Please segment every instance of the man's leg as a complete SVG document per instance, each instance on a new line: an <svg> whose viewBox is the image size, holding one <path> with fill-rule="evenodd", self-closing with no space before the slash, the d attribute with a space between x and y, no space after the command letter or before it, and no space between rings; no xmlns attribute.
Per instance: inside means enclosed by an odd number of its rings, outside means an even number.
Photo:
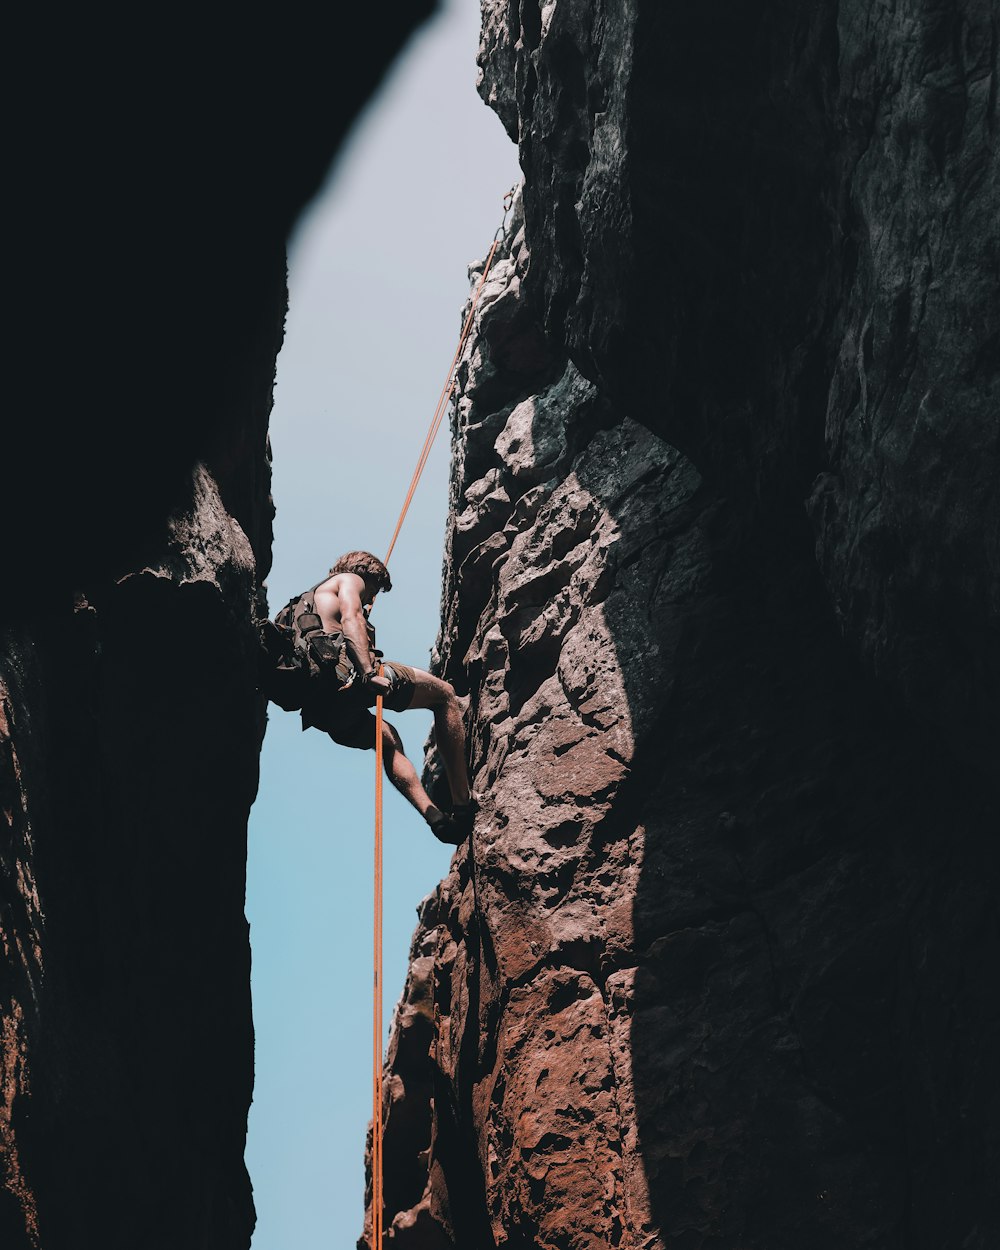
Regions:
<svg viewBox="0 0 1000 1250"><path fill-rule="evenodd" d="M465 839L471 828L471 821L467 824L441 812L432 802L420 782L414 767L404 752L399 734L389 722L383 720L383 764L386 773L394 787L409 801L425 820L438 840L449 845L457 845Z"/></svg>
<svg viewBox="0 0 1000 1250"><path fill-rule="evenodd" d="M451 685L422 670L411 669L414 691L408 708L428 708L433 711L437 742L441 755L454 804L458 807L464 807L470 803L470 791L466 759L466 744L462 713L462 705Z"/></svg>
<svg viewBox="0 0 1000 1250"><path fill-rule="evenodd" d="M421 784L416 769L405 754L401 738L393 725L383 719L382 729L383 768L391 783L425 820L438 840L450 845L458 845L467 835L466 821L461 824L435 806ZM327 724L326 731L333 741L339 745L362 750L373 750L376 745L376 715L362 708L357 716L335 724Z"/></svg>
<svg viewBox="0 0 1000 1250"><path fill-rule="evenodd" d="M383 766L386 774L392 784L425 819L433 805L421 783L415 768L404 752L402 741L394 726L383 719L382 731Z"/></svg>

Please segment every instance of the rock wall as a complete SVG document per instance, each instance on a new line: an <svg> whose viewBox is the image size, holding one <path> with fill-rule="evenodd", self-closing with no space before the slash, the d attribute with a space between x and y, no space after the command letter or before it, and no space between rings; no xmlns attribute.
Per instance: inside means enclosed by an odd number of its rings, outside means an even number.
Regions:
<svg viewBox="0 0 1000 1250"><path fill-rule="evenodd" d="M986 5L790 6L688 10L635 3L485 2L482 91L519 143L526 186L460 373L438 668L471 698L469 733L481 818L437 892L424 902L388 1053L385 1218L394 1245L424 1247L905 1247L909 1250L987 1249L1000 1237L996 987L1000 965L997 747L996 232L996 21Z"/></svg>
<svg viewBox="0 0 1000 1250"><path fill-rule="evenodd" d="M0 1133L5 1161L4 1226L18 1233L6 1246L248 1246L254 1219L250 1186L242 1158L253 1073L247 925L243 914L247 815L255 794L264 713L258 697L252 613L256 566L246 537L222 504L212 476L197 468L187 508L174 515L164 560L77 600L75 612L7 633L2 666L3 805L11 834L2 855L5 1064Z"/></svg>
<svg viewBox="0 0 1000 1250"><path fill-rule="evenodd" d="M238 517L261 560L269 563L270 518L262 449L284 306L285 241L304 203L316 192L347 130L411 31L434 9L433 0L385 0L377 33L363 10L331 9L299 14L202 8L194 15L171 5L148 5L140 14L115 2L96 12L19 9L10 22L10 44L18 49L7 75L15 109L9 163L17 184L8 285L17 314L12 332L11 414L4 432L0 530L18 537L6 547L0 610L4 619L26 612L59 568L68 594L90 579L123 575L162 554L165 520L182 500L196 461L210 465L230 512Z"/></svg>
<svg viewBox="0 0 1000 1250"><path fill-rule="evenodd" d="M629 3L484 3L483 92L520 146L532 267L528 283L545 329L610 398L690 455L701 471L747 508L800 510L807 499L824 576L843 624L879 677L898 691L915 713L945 728L959 750L991 765L1000 748L997 690L998 435L995 394L998 352L997 121L998 44L995 7L987 2L775 3L765 13L735 2L697 8Z"/></svg>
<svg viewBox="0 0 1000 1250"><path fill-rule="evenodd" d="M0 1244L11 1250L237 1250L248 1246L255 1216L243 1153L253 1074L248 935L244 912L247 813L255 795L264 709L257 689L255 614L270 560L272 506L266 426L285 307L285 238L354 117L411 30L433 6L400 2L383 5L375 37L367 14L332 10L310 15L200 11L195 24L179 10L24 11L11 20L12 141L19 192L8 288L19 312L1 459L0 524L6 539L0 618Z"/></svg>

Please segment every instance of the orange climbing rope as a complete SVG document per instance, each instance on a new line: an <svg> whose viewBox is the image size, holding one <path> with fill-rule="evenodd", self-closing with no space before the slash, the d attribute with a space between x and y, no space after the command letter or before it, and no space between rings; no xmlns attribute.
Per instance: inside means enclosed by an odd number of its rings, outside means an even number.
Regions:
<svg viewBox="0 0 1000 1250"><path fill-rule="evenodd" d="M476 308L489 274L496 251L503 237L514 194L514 188L505 195L503 222L497 231L485 263L483 273L476 290L465 322L422 448L411 481L383 562L388 564L418 484L457 382L456 368L472 328Z"/></svg>
<svg viewBox="0 0 1000 1250"><path fill-rule="evenodd" d="M383 752L382 748L383 700L380 695L376 701L375 853L373 1059L372 1176L372 1250L383 1250L383 1075L382 1052L383 1018L383 965L382 942L383 914L383 819L382 810ZM496 233L435 410L384 560L388 564L437 434L457 383L457 365L472 329L475 311L489 274L498 247L503 238L514 195L513 187L505 196L503 220ZM382 675L382 665L378 664L378 675Z"/></svg>
<svg viewBox="0 0 1000 1250"><path fill-rule="evenodd" d="M373 1023L373 1111L372 1134L372 1200L373 1250L382 1250L382 1106L382 1018L383 1004L382 981L383 948L382 937L382 878L383 856L382 834L383 762L382 730L383 714L383 697L379 695L376 701L376 750L374 875L375 883L374 926L374 1000ZM378 675L382 677L383 667L378 664Z"/></svg>

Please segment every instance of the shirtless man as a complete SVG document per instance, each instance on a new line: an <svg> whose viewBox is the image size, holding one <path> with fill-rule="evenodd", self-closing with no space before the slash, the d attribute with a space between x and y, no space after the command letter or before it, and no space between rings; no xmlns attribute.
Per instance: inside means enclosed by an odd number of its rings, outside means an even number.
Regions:
<svg viewBox="0 0 1000 1250"><path fill-rule="evenodd" d="M405 753L398 731L383 718L382 741L384 768L389 780L423 817L439 840L453 845L461 842L470 833L476 806L470 792L465 755L465 738L461 703L451 685L425 671L394 662L384 661L383 676L378 676L374 652L374 633L366 614L377 594L392 589L387 566L370 552L354 551L339 557L327 577L313 592L314 610L322 622L324 634L333 642L343 639L342 655L336 664L337 686L325 685L302 709L303 727L316 727L327 733L335 743L358 749L375 749L377 720L371 710L380 694L385 708L398 712L417 707L433 709L436 737L453 799L452 811L446 814L433 804Z"/></svg>

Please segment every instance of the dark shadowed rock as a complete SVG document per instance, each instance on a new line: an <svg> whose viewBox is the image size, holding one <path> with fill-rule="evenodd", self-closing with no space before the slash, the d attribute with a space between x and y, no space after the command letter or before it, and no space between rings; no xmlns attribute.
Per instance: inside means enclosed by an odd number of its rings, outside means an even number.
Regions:
<svg viewBox="0 0 1000 1250"><path fill-rule="evenodd" d="M2 451L0 526L5 538L0 634L0 1242L6 1250L246 1250L255 1218L243 1153L253 1073L247 924L243 915L247 816L255 791L265 708L258 692L255 617L270 560L271 522L267 421L285 307L285 238L353 119L407 36L432 4L383 4L376 31L362 10L216 12L170 9L22 10L8 24L14 105L8 166L20 216L11 230L16 347Z"/></svg>
<svg viewBox="0 0 1000 1250"><path fill-rule="evenodd" d="M526 237L531 256L524 288L547 332L612 401L688 454L703 475L748 512L809 508L823 572L843 629L874 672L920 716L943 729L953 748L991 771L1000 752L1000 509L996 487L1000 458L996 389L1000 351L998 197L996 13L990 3L914 3L887 9L858 3L687 6L486 1L481 89L519 145L525 176Z"/></svg>
<svg viewBox="0 0 1000 1250"><path fill-rule="evenodd" d="M5 1197L16 1228L15 1198L32 1246L247 1246L254 1223L249 1181L242 1160L252 1076L248 928L243 914L247 815L255 794L264 713L255 690L256 659L252 621L256 573L252 551L206 470L195 473L187 506L172 518L162 560L77 603L75 613L7 632L0 676L6 749L14 766L4 804L11 834L3 853L4 1018L12 1049L0 1136L12 1162Z"/></svg>
<svg viewBox="0 0 1000 1250"><path fill-rule="evenodd" d="M11 20L9 82L17 105L8 160L17 194L7 204L17 213L9 288L16 313L14 396L4 435L0 530L18 537L6 546L0 604L11 613L25 608L58 567L69 590L88 577L124 574L161 550L164 518L183 499L191 469L198 460L210 466L230 511L240 519L265 573L270 561L270 522L265 442L275 355L281 342L285 297L285 240L301 208L317 189L346 132L408 35L434 8L432 0L387 0L375 30L367 10L348 6L293 13L152 5L141 12L113 3L100 11L20 9Z"/></svg>

